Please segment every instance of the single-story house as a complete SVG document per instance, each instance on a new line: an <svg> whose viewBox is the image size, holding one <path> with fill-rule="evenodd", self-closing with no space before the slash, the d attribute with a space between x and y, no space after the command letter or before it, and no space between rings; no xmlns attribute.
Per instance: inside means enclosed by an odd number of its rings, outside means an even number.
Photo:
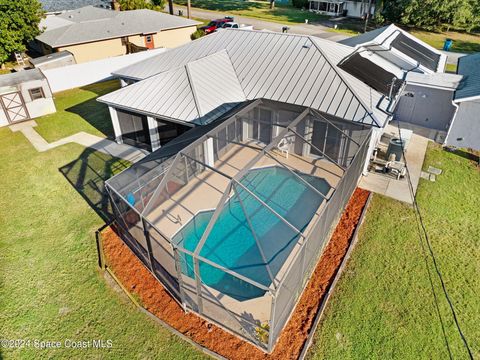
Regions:
<svg viewBox="0 0 480 360"><path fill-rule="evenodd" d="M446 133L456 109L452 101L456 90L460 84L462 76L454 74L448 74L444 73L447 56L443 53L394 25L390 25L350 38L340 41L343 44L350 46L355 50L348 59L363 63L373 63L392 74L398 79L402 80L405 85L400 95L394 113L394 119ZM376 77L375 72L363 74L370 81Z"/></svg>
<svg viewBox="0 0 480 360"><path fill-rule="evenodd" d="M71 65L76 64L73 54L68 51L65 50L49 54L35 58L30 59L29 61L33 66L35 68L43 70L51 69Z"/></svg>
<svg viewBox="0 0 480 360"><path fill-rule="evenodd" d="M315 37L259 31L226 29L117 71L114 75L132 84L97 99L108 105L117 141L155 150L125 171L110 179L106 186L121 237L184 309L198 314L268 352L272 350L290 316L330 234L357 184L369 155L372 132L383 127L390 118L389 111L396 94L378 91L336 65L352 51L351 47ZM268 335L259 340L258 324L269 324Z"/></svg>
<svg viewBox="0 0 480 360"><path fill-rule="evenodd" d="M349 0L345 1L339 0L310 0L309 3L309 11L325 15L334 16L346 16L354 18L363 18L369 11L369 6L370 8L370 13L372 16L375 12L375 4L374 0L370 6L368 0L367 2L360 0Z"/></svg>
<svg viewBox="0 0 480 360"><path fill-rule="evenodd" d="M445 145L480 150L480 53L476 53L459 58L457 70L458 74L464 76L461 85L456 91L454 97L454 105L458 107L450 127L445 141Z"/></svg>
<svg viewBox="0 0 480 360"><path fill-rule="evenodd" d="M146 9L126 11L117 11L91 6L87 6L74 10L66 11L57 15L50 15L41 21L39 26L45 29L43 33L36 37L31 46L42 54L48 54L65 50L73 54L77 63L80 63L122 55L132 52L160 47L171 48L187 43L199 22L184 18Z"/></svg>
<svg viewBox="0 0 480 360"><path fill-rule="evenodd" d="M55 112L56 110L47 79L39 69L32 69L0 76L0 127L14 123L34 118Z"/></svg>

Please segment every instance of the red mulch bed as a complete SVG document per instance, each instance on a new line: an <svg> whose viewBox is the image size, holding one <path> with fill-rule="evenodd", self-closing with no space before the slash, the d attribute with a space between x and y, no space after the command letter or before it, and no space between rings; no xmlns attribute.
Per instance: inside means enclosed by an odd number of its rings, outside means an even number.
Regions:
<svg viewBox="0 0 480 360"><path fill-rule="evenodd" d="M109 228L102 233L105 258L108 265L114 272L116 276L129 291L137 295L146 309L197 343L229 359L241 360L262 359L297 359L306 340L320 305L346 253L362 211L370 192L357 188L351 198L329 242L326 247L318 264L289 321L285 327L272 353L267 354L250 344L191 313L185 314L182 309L171 297L141 262L135 257L131 251L121 240L113 229Z"/></svg>

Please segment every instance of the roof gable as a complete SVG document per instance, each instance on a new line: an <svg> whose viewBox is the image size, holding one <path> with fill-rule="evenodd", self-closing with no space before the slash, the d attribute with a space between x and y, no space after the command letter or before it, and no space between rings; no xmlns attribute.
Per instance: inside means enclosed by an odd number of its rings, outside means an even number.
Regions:
<svg viewBox="0 0 480 360"><path fill-rule="evenodd" d="M149 78L100 97L98 101L154 116L198 124L205 124L225 113L247 99L246 98L236 76L229 58L225 51L221 51L212 55L176 68L158 74ZM211 86L214 84L228 84L228 86L222 87Z"/></svg>
<svg viewBox="0 0 480 360"><path fill-rule="evenodd" d="M381 96L373 90L365 91L368 87L355 78L346 76L336 65L339 56L325 55L335 51L345 57L352 49L336 43L306 36L256 31L236 30L227 29L192 42L188 44L120 70L115 73L122 78L144 79L169 70L173 67L186 64L222 50L226 50L247 100L262 98L310 107L347 120L382 126L389 115L377 109L372 112L372 104L376 105ZM364 92L361 97L354 88Z"/></svg>

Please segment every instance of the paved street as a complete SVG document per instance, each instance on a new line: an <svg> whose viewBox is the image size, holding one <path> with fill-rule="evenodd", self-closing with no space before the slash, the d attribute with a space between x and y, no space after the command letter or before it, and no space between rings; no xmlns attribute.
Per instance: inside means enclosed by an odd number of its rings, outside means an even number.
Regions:
<svg viewBox="0 0 480 360"><path fill-rule="evenodd" d="M328 31L324 25L316 24L300 24L294 25L288 24L290 29L288 33L292 33L306 35L311 35L322 38L329 39L333 41L338 41L347 37L345 35ZM263 20L254 18L238 16L234 16L236 23L252 25L257 30L266 30L278 32L281 32L284 25L280 23ZM191 16L197 18L198 18L211 20L221 18L230 14L227 13L193 8ZM185 6L174 5L174 14L178 14L178 10L182 10L185 17L187 13ZM168 8L166 8L167 12Z"/></svg>

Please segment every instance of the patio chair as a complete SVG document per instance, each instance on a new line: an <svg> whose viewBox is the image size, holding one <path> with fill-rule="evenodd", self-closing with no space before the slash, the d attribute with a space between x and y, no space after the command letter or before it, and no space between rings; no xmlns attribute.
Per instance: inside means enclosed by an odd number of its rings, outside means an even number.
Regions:
<svg viewBox="0 0 480 360"><path fill-rule="evenodd" d="M401 177L405 177L406 173L406 167L404 163L403 162L393 161L388 161L385 166L385 168L391 172L391 174L395 176L398 181Z"/></svg>
<svg viewBox="0 0 480 360"><path fill-rule="evenodd" d="M289 149L291 142L289 139L285 138L284 138L282 139L281 139L277 146L277 149L283 154L285 154L285 156L288 160L289 151Z"/></svg>

